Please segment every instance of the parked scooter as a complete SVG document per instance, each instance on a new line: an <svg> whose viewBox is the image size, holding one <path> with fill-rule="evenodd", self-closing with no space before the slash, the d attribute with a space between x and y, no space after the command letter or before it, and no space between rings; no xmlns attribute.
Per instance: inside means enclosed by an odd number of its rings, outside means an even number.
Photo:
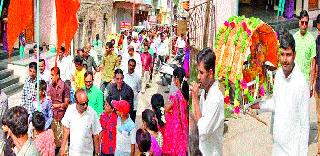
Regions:
<svg viewBox="0 0 320 156"><path fill-rule="evenodd" d="M174 69L176 69L178 66L175 64L171 64L163 63L161 67L159 73L160 71L161 77L161 83L163 86L170 85L171 85L171 82L173 77L173 73Z"/></svg>
<svg viewBox="0 0 320 156"><path fill-rule="evenodd" d="M178 62L176 63L181 66L183 65L184 57L185 56L184 51L178 51L176 57L173 59Z"/></svg>

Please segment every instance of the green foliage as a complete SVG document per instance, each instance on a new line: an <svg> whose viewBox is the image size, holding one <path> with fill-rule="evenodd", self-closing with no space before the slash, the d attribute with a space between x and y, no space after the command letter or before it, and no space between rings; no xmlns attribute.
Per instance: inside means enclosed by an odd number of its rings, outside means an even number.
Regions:
<svg viewBox="0 0 320 156"><path fill-rule="evenodd" d="M191 66L190 70L191 69L190 73L189 84L194 81L197 81L197 65L195 59L194 59L196 57L194 57L189 60L193 60L191 62ZM190 95L189 104L189 110L192 111L192 98Z"/></svg>
<svg viewBox="0 0 320 156"><path fill-rule="evenodd" d="M173 0L173 4L176 6L179 6L179 0Z"/></svg>

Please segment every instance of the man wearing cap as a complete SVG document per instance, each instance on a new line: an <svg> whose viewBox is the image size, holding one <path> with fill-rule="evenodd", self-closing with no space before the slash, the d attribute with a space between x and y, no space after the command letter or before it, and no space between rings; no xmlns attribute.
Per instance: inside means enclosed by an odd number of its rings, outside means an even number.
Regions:
<svg viewBox="0 0 320 156"><path fill-rule="evenodd" d="M139 53L135 51L134 47L131 45L129 45L128 48L128 52L123 54L122 62L121 63L120 67L123 71L124 73L128 73L128 62L130 59L134 59L136 62L136 67L135 71L138 76L141 77L142 75L142 64L141 57Z"/></svg>
<svg viewBox="0 0 320 156"><path fill-rule="evenodd" d="M85 89L80 89L75 93L75 97L76 105L70 105L67 110L62 120L62 123L64 127L63 135L63 139L61 149L61 155L65 155L69 150L69 155L92 155L95 150L95 155L99 155L100 149L100 142L99 135L102 130L97 114L88 104L89 101ZM70 144L69 149L65 149L67 144L69 135L70 135ZM93 146L94 143L94 148Z"/></svg>
<svg viewBox="0 0 320 156"><path fill-rule="evenodd" d="M130 109L130 105L127 101L123 100L119 100L121 101L112 101L112 104L115 109L118 116L117 123L116 143L116 147L115 156L127 156L134 155L135 151L136 135L136 127L129 115Z"/></svg>

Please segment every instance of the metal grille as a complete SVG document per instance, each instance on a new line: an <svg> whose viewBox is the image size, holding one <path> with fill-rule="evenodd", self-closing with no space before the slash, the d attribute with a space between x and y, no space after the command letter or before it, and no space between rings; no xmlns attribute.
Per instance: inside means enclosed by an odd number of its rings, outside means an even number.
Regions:
<svg viewBox="0 0 320 156"><path fill-rule="evenodd" d="M189 37L190 45L195 48L197 49L201 49L208 46L212 48L214 39L215 37L215 9L215 5L213 4L213 0L209 0L210 4L209 9L209 13L208 28L204 28L206 27L205 20L206 22L206 11L208 3L209 2L205 2L194 7L189 9ZM207 34L208 32L207 39L208 40L204 40L205 30L205 29L208 29ZM203 42L208 41L207 44Z"/></svg>

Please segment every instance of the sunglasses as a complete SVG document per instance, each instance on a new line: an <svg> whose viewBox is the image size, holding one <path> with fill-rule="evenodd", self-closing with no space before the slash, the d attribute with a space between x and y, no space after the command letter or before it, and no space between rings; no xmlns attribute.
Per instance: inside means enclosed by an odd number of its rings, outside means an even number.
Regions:
<svg viewBox="0 0 320 156"><path fill-rule="evenodd" d="M79 103L80 106L84 107L85 105L88 106L89 99L87 102L83 103Z"/></svg>
<svg viewBox="0 0 320 156"><path fill-rule="evenodd" d="M308 21L300 21L301 23L301 25L308 25Z"/></svg>

